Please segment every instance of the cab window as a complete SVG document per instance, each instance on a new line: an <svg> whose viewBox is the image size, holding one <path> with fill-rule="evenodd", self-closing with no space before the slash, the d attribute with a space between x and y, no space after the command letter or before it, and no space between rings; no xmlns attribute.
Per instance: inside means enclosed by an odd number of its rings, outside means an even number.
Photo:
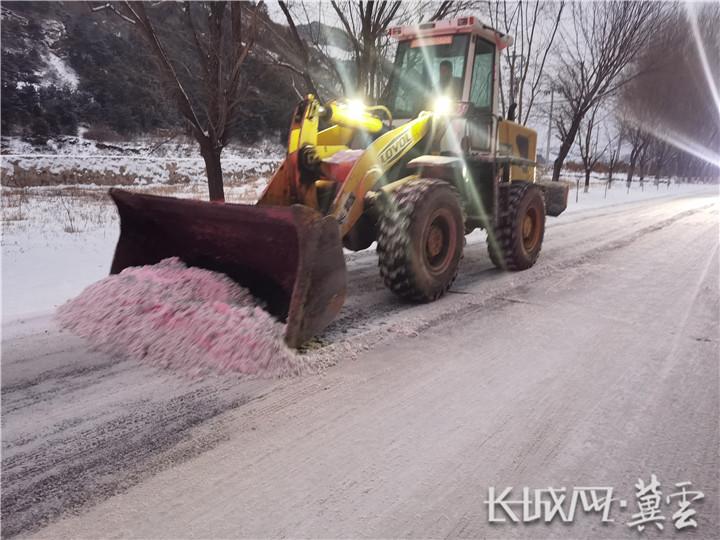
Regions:
<svg viewBox="0 0 720 540"><path fill-rule="evenodd" d="M455 101L461 99L469 42L469 35L456 35L454 36L438 36L404 41L399 43L390 88L388 103L390 109L396 118L407 118L416 116L421 110L429 110L435 98L439 95L446 95Z"/></svg>
<svg viewBox="0 0 720 540"><path fill-rule="evenodd" d="M478 38L476 43L471 84L470 100L478 109L485 110L489 112L492 110L493 76L495 49L494 45L488 42Z"/></svg>

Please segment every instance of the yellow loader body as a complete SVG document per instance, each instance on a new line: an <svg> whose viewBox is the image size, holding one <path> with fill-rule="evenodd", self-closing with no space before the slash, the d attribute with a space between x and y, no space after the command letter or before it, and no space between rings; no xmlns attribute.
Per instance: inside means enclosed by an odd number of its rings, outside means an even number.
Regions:
<svg viewBox="0 0 720 540"><path fill-rule="evenodd" d="M399 40L384 107L348 101L322 102L310 94L294 110L288 135L286 156L255 205L212 203L133 194L111 189L121 217L121 234L111 272L132 266L156 263L174 255L189 264L224 273L250 289L271 313L287 323L286 343L295 348L324 329L337 315L345 299L346 275L343 248L363 250L376 241L380 273L388 289L411 301L433 301L448 290L457 274L465 234L478 226L488 230L490 258L498 268L521 270L534 265L541 248L546 215L558 216L567 205L567 187L559 183L535 183L536 132L514 122L514 104L504 119L498 111L500 53L513 39L471 17L392 29L391 36ZM440 81L443 70L449 78Z"/></svg>
<svg viewBox="0 0 720 540"><path fill-rule="evenodd" d="M306 178L307 163L301 164L304 152L311 148L319 171L333 169L322 161L347 150L356 127L370 133L384 130L382 121L371 114L353 115L335 104L323 108L312 95L296 108L288 142L288 153L256 205L220 203L136 194L118 189L109 190L120 214L121 231L110 273L118 273L127 267L154 264L168 257L178 257L189 265L224 273L251 291L270 312L286 324L285 342L292 347L297 347L324 329L335 317L343 305L346 288L346 274L342 240L362 214L365 195L385 173L427 133L429 115L381 135L357 156L342 183L335 178ZM318 196L319 191L332 189L332 203L323 211ZM338 122L321 131L317 130L323 114L325 123Z"/></svg>

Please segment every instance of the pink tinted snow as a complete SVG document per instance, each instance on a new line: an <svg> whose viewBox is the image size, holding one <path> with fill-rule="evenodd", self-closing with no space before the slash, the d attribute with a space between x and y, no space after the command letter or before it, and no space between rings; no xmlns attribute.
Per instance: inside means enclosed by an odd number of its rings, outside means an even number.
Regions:
<svg viewBox="0 0 720 540"><path fill-rule="evenodd" d="M209 372L234 372L245 375L272 377L294 375L305 371L305 361L285 345L283 339L285 327L257 305L250 293L223 274L187 266L175 257L152 266L132 267L95 283L58 309L58 318L62 326L87 339L96 347L111 354L120 354L193 376L203 375Z"/></svg>

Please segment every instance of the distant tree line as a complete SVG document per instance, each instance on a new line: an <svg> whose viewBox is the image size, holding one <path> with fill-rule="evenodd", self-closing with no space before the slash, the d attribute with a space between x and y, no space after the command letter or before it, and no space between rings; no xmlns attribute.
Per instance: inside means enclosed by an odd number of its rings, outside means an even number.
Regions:
<svg viewBox="0 0 720 540"><path fill-rule="evenodd" d="M642 184L651 175L657 183L661 177L675 176L687 180L719 178L720 174L720 132L719 128L720 111L713 97L715 71L720 63L720 39L716 30L720 24L720 9L717 4L647 4L655 10L653 24L649 27L655 29L654 36L635 51L626 69L623 83L602 95L579 121L576 142L582 158L581 167L585 174L585 191L589 188L591 172L608 172L610 187L617 178L613 173L622 172L628 189L635 179ZM567 115L557 121L563 123Z"/></svg>

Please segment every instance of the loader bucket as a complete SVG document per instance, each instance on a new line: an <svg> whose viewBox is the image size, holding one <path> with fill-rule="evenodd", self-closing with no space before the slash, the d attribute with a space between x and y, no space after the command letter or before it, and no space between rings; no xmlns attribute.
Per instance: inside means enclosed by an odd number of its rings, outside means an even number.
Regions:
<svg viewBox="0 0 720 540"><path fill-rule="evenodd" d="M334 218L326 217L305 206L257 206L199 201L132 193L112 188L109 194L116 204L120 217L120 233L110 274L120 273L125 267L155 264L168 257L178 257L188 265L223 273L251 291L254 296L265 303L265 309L279 319L287 323L285 340L289 347L297 347L322 330L334 319L344 302L346 287L346 271L338 225Z"/></svg>

